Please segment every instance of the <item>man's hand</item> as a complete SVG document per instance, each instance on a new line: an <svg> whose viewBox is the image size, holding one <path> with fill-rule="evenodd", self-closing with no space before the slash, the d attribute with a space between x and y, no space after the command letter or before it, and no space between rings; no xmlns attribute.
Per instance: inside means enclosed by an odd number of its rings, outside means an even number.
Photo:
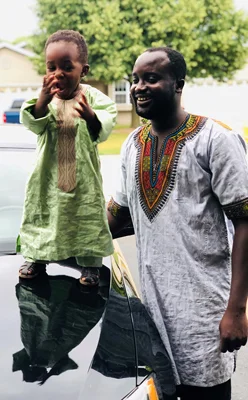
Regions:
<svg viewBox="0 0 248 400"><path fill-rule="evenodd" d="M235 310L237 311L227 309L223 317L219 327L220 333L220 350L224 353L228 351L232 352L239 349L246 344L247 340L248 330L248 322L245 310Z"/></svg>

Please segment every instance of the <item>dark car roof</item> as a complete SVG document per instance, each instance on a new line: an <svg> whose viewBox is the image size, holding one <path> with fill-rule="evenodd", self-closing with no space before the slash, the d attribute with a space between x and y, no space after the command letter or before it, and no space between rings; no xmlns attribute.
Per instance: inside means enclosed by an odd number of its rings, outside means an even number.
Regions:
<svg viewBox="0 0 248 400"><path fill-rule="evenodd" d="M79 271L68 267L55 264L51 264L47 268L49 276L41 277L40 281L18 280L18 269L24 259L20 256L0 256L0 273L2 288L0 292L1 318L0 338L1 344L1 362L0 397L5 400L54 399L59 395L60 400L78 399L99 340L101 320L105 308L106 298L106 288L109 284L105 279L97 291L90 293L79 293L80 288L78 283ZM45 380L46 384L40 385L41 380ZM51 369L57 359L59 362ZM104 267L106 276L107 267ZM39 368L34 365L39 363Z"/></svg>

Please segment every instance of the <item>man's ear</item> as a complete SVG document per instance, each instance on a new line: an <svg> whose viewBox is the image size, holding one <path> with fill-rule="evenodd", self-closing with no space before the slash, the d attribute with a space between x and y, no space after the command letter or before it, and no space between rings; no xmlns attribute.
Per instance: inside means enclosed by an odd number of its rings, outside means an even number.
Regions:
<svg viewBox="0 0 248 400"><path fill-rule="evenodd" d="M87 64L85 64L82 69L81 73L81 77L83 77L87 75L89 71L89 65Z"/></svg>
<svg viewBox="0 0 248 400"><path fill-rule="evenodd" d="M184 86L185 82L185 80L183 79L181 79L177 81L176 84L176 93L182 93L182 90Z"/></svg>

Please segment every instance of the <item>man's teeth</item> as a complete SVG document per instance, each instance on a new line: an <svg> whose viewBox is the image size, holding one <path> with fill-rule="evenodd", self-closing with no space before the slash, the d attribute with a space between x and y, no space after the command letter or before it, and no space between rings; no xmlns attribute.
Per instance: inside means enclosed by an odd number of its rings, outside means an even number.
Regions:
<svg viewBox="0 0 248 400"><path fill-rule="evenodd" d="M138 97L138 101L144 101L149 100L149 97Z"/></svg>

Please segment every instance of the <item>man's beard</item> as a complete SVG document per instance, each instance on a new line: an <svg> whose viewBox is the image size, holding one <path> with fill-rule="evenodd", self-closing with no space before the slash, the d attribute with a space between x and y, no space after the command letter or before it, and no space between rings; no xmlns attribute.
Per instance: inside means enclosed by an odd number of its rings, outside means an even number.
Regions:
<svg viewBox="0 0 248 400"><path fill-rule="evenodd" d="M160 102L159 105L157 104L154 105L149 108L145 109L143 109L136 104L138 103L135 103L135 109L137 114L142 118L149 119L147 120L165 119L171 115L174 107L174 102L168 101L164 102Z"/></svg>
<svg viewBox="0 0 248 400"><path fill-rule="evenodd" d="M137 98L135 101L131 95L131 99L132 103L135 108L137 114L142 118L150 120L156 120L166 119L171 116L174 111L176 107L176 102L174 90L170 89L165 93L158 93L151 96L152 104L146 108L141 106L137 104Z"/></svg>

